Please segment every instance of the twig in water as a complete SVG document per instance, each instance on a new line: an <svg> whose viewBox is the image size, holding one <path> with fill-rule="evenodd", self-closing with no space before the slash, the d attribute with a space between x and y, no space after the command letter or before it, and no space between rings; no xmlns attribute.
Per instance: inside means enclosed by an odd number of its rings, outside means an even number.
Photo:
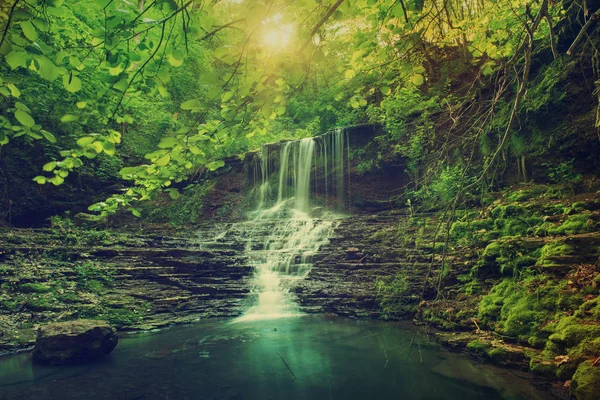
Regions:
<svg viewBox="0 0 600 400"><path fill-rule="evenodd" d="M422 355L420 347L420 344L418 340L417 339L417 343L420 359L421 364L423 361Z"/></svg>
<svg viewBox="0 0 600 400"><path fill-rule="evenodd" d="M410 350L404 362L405 363L407 362L412 352L413 342L414 344L415 335L413 335L413 336L410 343L409 348L410 346Z"/></svg>
<svg viewBox="0 0 600 400"><path fill-rule="evenodd" d="M287 363L281 355L277 352L276 352L279 357L280 357L284 364L287 368L295 380L296 378L295 374L293 372Z"/></svg>
<svg viewBox="0 0 600 400"><path fill-rule="evenodd" d="M383 351L386 361L384 365L384 369L386 368L389 362L389 361L386 350L384 348Z"/></svg>

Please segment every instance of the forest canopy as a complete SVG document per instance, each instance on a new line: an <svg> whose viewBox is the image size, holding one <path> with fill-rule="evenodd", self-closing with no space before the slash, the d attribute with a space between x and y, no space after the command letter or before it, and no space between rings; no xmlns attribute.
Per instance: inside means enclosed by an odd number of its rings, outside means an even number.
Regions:
<svg viewBox="0 0 600 400"><path fill-rule="evenodd" d="M507 152L523 160L547 147L547 140L534 135L525 140L520 116L534 113L560 102L564 95L558 85L574 67L569 58L578 57L593 65L593 81L597 81L595 42L587 33L600 14L589 1L458 0L265 0L94 0L9 0L0 6L0 97L0 156L13 147L41 149L46 160L32 179L40 185L60 185L92 161L132 182L127 189L89 208L103 217L122 207L139 216L135 203L163 190L178 198L177 183L223 166L226 157L248 151L270 141L313 136L330 128L369 122L384 125L386 133L380 144L407 159L407 169L417 189L433 175L453 174L452 164L461 159L460 179L471 187L488 179ZM372 168L378 162L370 159L363 168ZM435 159L435 172L429 167Z"/></svg>

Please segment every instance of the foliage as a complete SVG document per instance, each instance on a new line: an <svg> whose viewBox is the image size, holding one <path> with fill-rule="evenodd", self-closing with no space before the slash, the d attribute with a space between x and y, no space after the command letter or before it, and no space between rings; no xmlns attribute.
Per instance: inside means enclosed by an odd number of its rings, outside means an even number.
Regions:
<svg viewBox="0 0 600 400"><path fill-rule="evenodd" d="M557 309L558 289L554 282L547 280L549 278L532 276L521 281L506 279L492 288L489 294L482 299L479 308L479 317L485 324L495 324L497 331L509 337L527 340L541 332L540 327L549 320Z"/></svg>
<svg viewBox="0 0 600 400"><path fill-rule="evenodd" d="M410 294L407 278L403 273L398 273L394 276L385 278L378 277L376 283L376 295L377 301L381 308L384 316L389 318L398 316L413 299L413 295Z"/></svg>
<svg viewBox="0 0 600 400"><path fill-rule="evenodd" d="M566 184L573 192L576 185L582 182L582 175L574 172L573 164L576 159L570 159L572 160L565 161L555 165L551 163L543 163L543 165L547 167L548 171L548 176L553 183L562 184Z"/></svg>
<svg viewBox="0 0 600 400"><path fill-rule="evenodd" d="M434 178L429 184L422 186L418 189L408 193L407 196L411 197L421 204L427 209L440 209L450 204L457 196L462 187L471 181L465 177L462 167L456 166L452 167L448 166L441 169L439 175Z"/></svg>
<svg viewBox="0 0 600 400"><path fill-rule="evenodd" d="M393 0L300 1L219 2L172 0L128 2L109 1L37 0L27 2L14 1L0 16L4 31L1 44L0 92L3 105L0 115L0 146L27 145L43 148L47 158L34 182L61 185L76 171L102 157L98 170L103 178L112 177L119 162L108 162L106 157L119 157L124 163L119 175L133 184L124 191L91 206L91 210L104 216L124 207L139 216L135 201L151 199L158 190L174 193L189 176L223 167L224 156L254 148L267 140L311 135L329 128L372 120L387 127L379 142L395 156L407 158L407 170L417 182L417 190L435 181L432 177L453 174L449 154L436 154L433 149L444 133L434 130L433 116L443 111L453 117L494 74L512 74L513 68L501 68L502 62L514 57L514 71L519 68L524 47L520 45L527 34L536 34L535 50L551 46L551 27L565 14L557 3L504 0L496 2L397 2ZM539 110L545 103L561 101L555 90L566 69L557 63L538 74L527 111ZM449 96L455 78L471 75L479 77L467 87L476 89ZM445 171L422 167L425 159L439 156ZM547 16L543 23L532 22L530 16ZM504 118L497 128L508 125ZM504 99L497 104L510 104Z"/></svg>
<svg viewBox="0 0 600 400"><path fill-rule="evenodd" d="M200 183L193 184L186 187L181 194L165 205L160 207L155 207L152 205L149 211L148 220L155 222L168 222L174 226L179 226L187 224L192 224L199 221L203 215L205 208L206 197L209 195L215 186L215 180L207 180Z"/></svg>
<svg viewBox="0 0 600 400"><path fill-rule="evenodd" d="M589 214L578 214L569 216L560 226L548 228L548 232L553 235L570 235L582 233L587 232L591 232L595 230L596 224L590 217Z"/></svg>

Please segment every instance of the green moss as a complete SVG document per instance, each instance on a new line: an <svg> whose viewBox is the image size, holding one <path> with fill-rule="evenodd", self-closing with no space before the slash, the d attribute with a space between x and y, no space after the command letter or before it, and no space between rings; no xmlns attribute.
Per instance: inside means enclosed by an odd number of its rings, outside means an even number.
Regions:
<svg viewBox="0 0 600 400"><path fill-rule="evenodd" d="M101 282L97 280L87 280L82 284L82 288L90 292L99 294L100 293L104 292L104 284Z"/></svg>
<svg viewBox="0 0 600 400"><path fill-rule="evenodd" d="M497 218L494 222L494 227L497 231L501 232L501 236L523 236L535 233L535 228L543 223L542 219L538 217L514 217L512 218Z"/></svg>
<svg viewBox="0 0 600 400"><path fill-rule="evenodd" d="M35 298L25 301L25 307L32 311L40 311L38 312L47 311L57 311L61 309L59 305L54 303L51 299L47 298Z"/></svg>
<svg viewBox="0 0 600 400"><path fill-rule="evenodd" d="M587 361L579 365L573 377L572 388L572 392L577 400L596 400L600 399L600 366L592 366L592 361Z"/></svg>
<svg viewBox="0 0 600 400"><path fill-rule="evenodd" d="M491 243L486 247L481 255L476 267L476 271L478 275L495 275L498 273L506 275L512 275L516 272L521 270L526 267L534 265L537 260L535 249L529 249L529 255L524 248L517 242L506 242L498 241Z"/></svg>
<svg viewBox="0 0 600 400"><path fill-rule="evenodd" d="M555 256L562 256L569 255L573 254L574 250L573 246L555 241L546 244L542 247L540 257L536 264L547 266L553 264L551 258Z"/></svg>
<svg viewBox="0 0 600 400"><path fill-rule="evenodd" d="M573 316L561 318L554 330L555 332L548 339L562 348L565 353L567 349L575 347L585 340L594 339L600 336L600 324L595 324L585 323L580 319Z"/></svg>
<svg viewBox="0 0 600 400"><path fill-rule="evenodd" d="M591 210L589 209L593 208L593 204L591 204L588 202L574 202L571 206L572 209L579 212L586 210Z"/></svg>
<svg viewBox="0 0 600 400"><path fill-rule="evenodd" d="M506 200L513 202L520 202L525 201L542 196L546 190L546 186L535 186L528 189L522 189L514 191L508 192L505 196Z"/></svg>
<svg viewBox="0 0 600 400"><path fill-rule="evenodd" d="M470 342L469 342L467 346L467 350L472 353L486 358L489 356L489 352L492 347L490 343L478 340L474 340Z"/></svg>
<svg viewBox="0 0 600 400"><path fill-rule="evenodd" d="M46 293L52 290L51 289L50 287L39 283L26 283L18 286L19 291L26 293Z"/></svg>
<svg viewBox="0 0 600 400"><path fill-rule="evenodd" d="M507 356L507 352L503 349L499 347L494 347L496 348L492 348L488 353L488 356L496 363L501 363L505 361Z"/></svg>
<svg viewBox="0 0 600 400"><path fill-rule="evenodd" d="M410 293L410 289L406 275L402 273L399 273L392 277L377 278L376 285L376 299L382 310L382 313L385 318L392 318L406 312L415 295Z"/></svg>
<svg viewBox="0 0 600 400"><path fill-rule="evenodd" d="M530 359L530 369L534 374L544 376L550 378L555 378L556 374L556 364L553 362L541 359L535 357Z"/></svg>
<svg viewBox="0 0 600 400"><path fill-rule="evenodd" d="M118 328L126 326L131 326L141 321L142 317L139 313L133 311L128 309L113 309L109 308L103 313L99 315L102 319L106 319L110 324Z"/></svg>
<svg viewBox="0 0 600 400"><path fill-rule="evenodd" d="M17 300L9 299L0 299L0 309L2 309L6 310L10 312L14 312L18 310L19 306L19 302Z"/></svg>
<svg viewBox="0 0 600 400"><path fill-rule="evenodd" d="M504 219L514 217L523 216L527 214L526 210L523 206L517 205L501 205L496 207L492 210L491 214L494 219L500 219L498 218Z"/></svg>
<svg viewBox="0 0 600 400"><path fill-rule="evenodd" d="M576 214L568 217L563 224L557 227L553 227L548 230L549 233L553 235L572 235L582 233L591 232L595 230L597 224L592 220L591 220L587 214Z"/></svg>
<svg viewBox="0 0 600 400"><path fill-rule="evenodd" d="M543 277L529 277L521 281L510 279L506 279L492 288L488 295L483 298L479 306L479 317L484 324L494 326L497 331L507 336L528 341L534 335L539 341L539 328L545 323L552 318L556 310L556 301L558 289L555 283Z"/></svg>
<svg viewBox="0 0 600 400"><path fill-rule="evenodd" d="M560 215L564 214L565 210L565 206L562 204L545 204L543 208L543 213L546 215Z"/></svg>

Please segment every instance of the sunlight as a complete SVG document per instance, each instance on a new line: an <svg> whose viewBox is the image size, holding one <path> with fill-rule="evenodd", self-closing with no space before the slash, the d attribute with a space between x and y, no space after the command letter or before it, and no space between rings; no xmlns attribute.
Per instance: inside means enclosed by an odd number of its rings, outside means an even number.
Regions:
<svg viewBox="0 0 600 400"><path fill-rule="evenodd" d="M267 19L263 23L266 27L262 37L262 42L264 46L276 51L281 51L290 44L294 34L294 26L291 24L282 24L282 14L278 13Z"/></svg>

